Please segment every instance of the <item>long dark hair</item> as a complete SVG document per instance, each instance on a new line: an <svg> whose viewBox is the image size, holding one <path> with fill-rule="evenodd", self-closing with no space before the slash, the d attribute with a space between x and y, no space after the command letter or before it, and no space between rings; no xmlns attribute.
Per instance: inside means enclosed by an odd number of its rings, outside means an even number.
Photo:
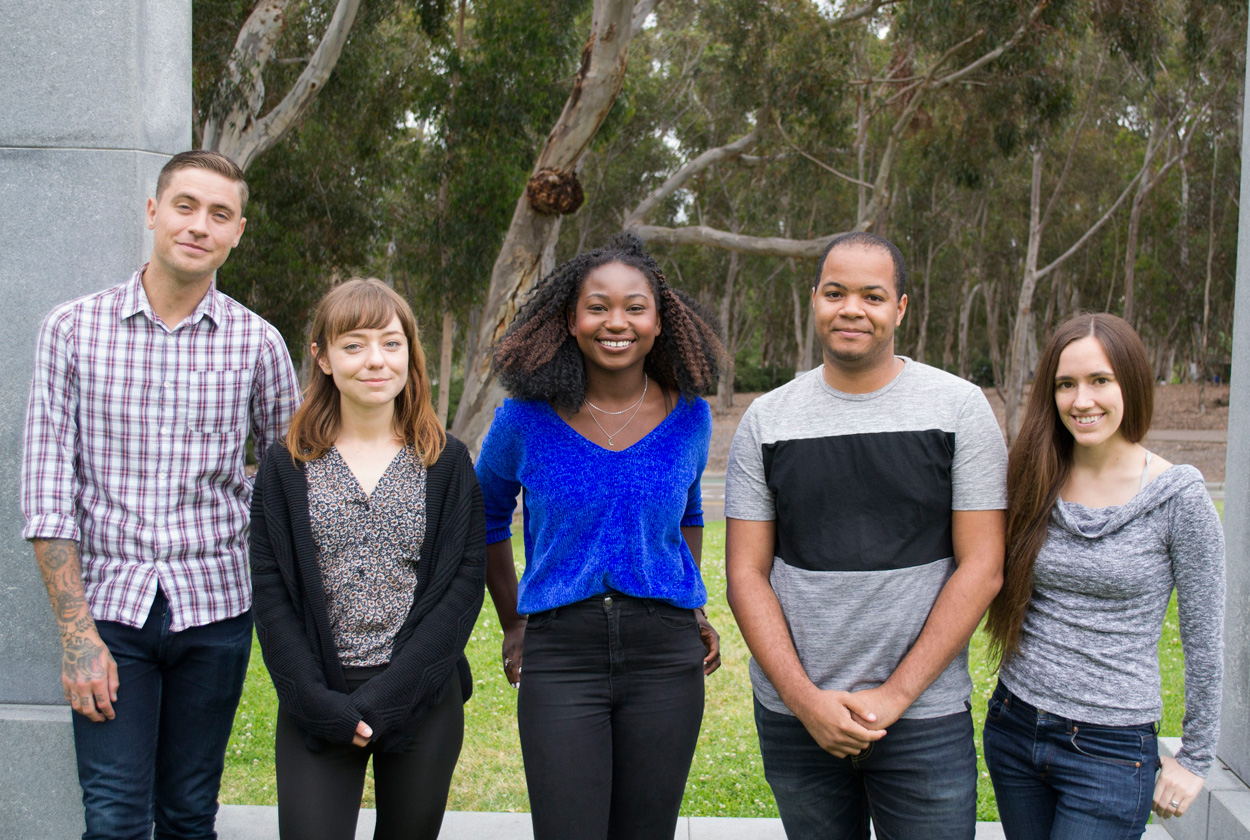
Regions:
<svg viewBox="0 0 1250 840"><path fill-rule="evenodd" d="M1095 338L1106 353L1120 388L1124 409L1119 431L1132 444L1144 439L1152 419L1154 390L1153 373L1143 341L1125 320L1107 313L1077 315L1057 328L1041 355L1019 433L1009 453L1007 484L1007 544L1003 585L989 608L987 622L993 652L998 656L1000 665L1017 652L1020 632L1033 590L1032 580L1035 561L1046 538L1051 512L1072 467L1074 440L1059 415L1054 396L1054 382L1061 354L1069 344L1087 337Z"/></svg>
<svg viewBox="0 0 1250 840"><path fill-rule="evenodd" d="M383 329L397 316L409 345L408 376L404 389L395 398L395 428L406 444L413 446L427 468L436 462L446 443L446 435L431 404L431 388L426 373L426 364L413 313L406 300L380 280L373 278L353 278L332 288L320 301L313 322L310 339L315 346L303 403L292 420L286 439L287 449L297 461L306 461L318 459L333 445L341 425L340 394L331 374L323 372L318 362L324 357L331 343L340 336L355 329Z"/></svg>
<svg viewBox="0 0 1250 840"><path fill-rule="evenodd" d="M658 264L634 234L617 234L602 248L577 255L551 272L535 285L504 336L494 347L493 368L507 392L518 399L547 401L554 407L576 413L585 397L586 380L583 355L568 327L568 311L574 307L583 282L593 269L615 262L635 268L648 280L656 301L662 330L643 365L650 378L688 398L713 391L725 351L714 319L693 300L669 286Z"/></svg>

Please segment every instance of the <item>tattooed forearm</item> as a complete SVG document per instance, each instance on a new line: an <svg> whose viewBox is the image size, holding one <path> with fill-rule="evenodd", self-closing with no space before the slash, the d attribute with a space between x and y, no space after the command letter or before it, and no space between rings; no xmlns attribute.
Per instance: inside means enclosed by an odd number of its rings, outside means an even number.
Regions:
<svg viewBox="0 0 1250 840"><path fill-rule="evenodd" d="M34 546L36 558L68 653L72 635L80 635L95 629L85 597L77 544L70 540L34 540Z"/></svg>

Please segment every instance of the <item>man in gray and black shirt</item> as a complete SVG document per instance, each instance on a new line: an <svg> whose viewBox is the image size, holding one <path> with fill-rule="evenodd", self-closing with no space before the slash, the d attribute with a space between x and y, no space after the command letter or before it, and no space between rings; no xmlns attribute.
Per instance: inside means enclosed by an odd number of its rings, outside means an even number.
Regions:
<svg viewBox="0 0 1250 840"><path fill-rule="evenodd" d="M996 421L980 389L954 376L894 354L894 332L906 312L904 261L894 244L872 234L854 233L833 240L823 259L812 299L825 365L756 400L743 417L730 453L727 482L729 600L753 655L751 673L764 766L789 838L865 838L870 816L879 838L972 838L975 832L976 760L968 698L967 641L1000 585L1003 560L1006 450Z"/></svg>

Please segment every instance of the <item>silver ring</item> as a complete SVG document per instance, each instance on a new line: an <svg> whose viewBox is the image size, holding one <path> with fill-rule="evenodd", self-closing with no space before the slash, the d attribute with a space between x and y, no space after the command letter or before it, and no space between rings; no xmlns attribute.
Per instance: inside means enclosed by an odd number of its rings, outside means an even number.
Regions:
<svg viewBox="0 0 1250 840"><path fill-rule="evenodd" d="M510 667L513 661L509 658L505 657L504 660L503 664L505 668Z"/></svg>
<svg viewBox="0 0 1250 840"><path fill-rule="evenodd" d="M1180 802L1176 799L1172 799L1169 803L1171 807L1175 808L1179 806Z"/></svg>

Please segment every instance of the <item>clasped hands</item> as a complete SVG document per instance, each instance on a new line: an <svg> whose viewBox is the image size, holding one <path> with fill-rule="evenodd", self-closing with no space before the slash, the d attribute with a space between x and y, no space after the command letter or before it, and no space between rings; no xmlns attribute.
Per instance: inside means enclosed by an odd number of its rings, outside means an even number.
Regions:
<svg viewBox="0 0 1250 840"><path fill-rule="evenodd" d="M905 700L884 686L853 692L816 689L817 693L795 713L811 735L824 750L839 758L856 755L887 734L887 729L895 723L908 706Z"/></svg>

